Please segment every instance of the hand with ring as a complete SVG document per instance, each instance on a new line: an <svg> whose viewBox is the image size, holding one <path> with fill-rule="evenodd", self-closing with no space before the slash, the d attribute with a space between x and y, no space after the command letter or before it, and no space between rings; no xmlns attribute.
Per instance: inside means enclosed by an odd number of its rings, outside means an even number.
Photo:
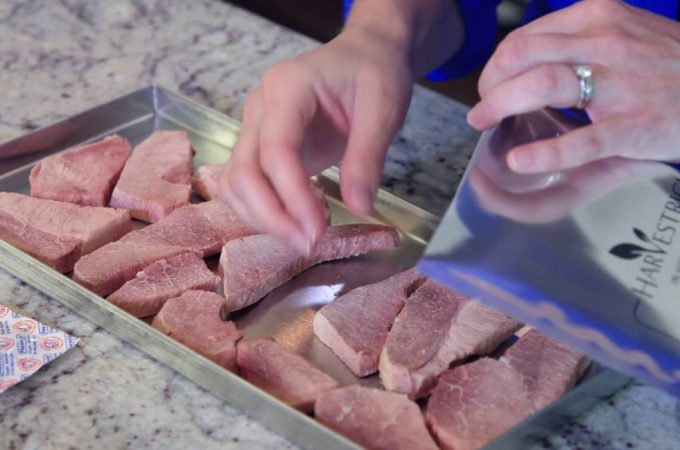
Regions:
<svg viewBox="0 0 680 450"><path fill-rule="evenodd" d="M618 0L587 0L539 19L511 33L500 45L484 69L479 82L481 101L469 112L468 122L479 130L491 128L507 117L547 107L585 109L593 123L558 137L518 146L508 153L507 162L512 170L522 173L543 173L580 166L589 162L615 156L640 160L680 161L680 24L654 14L630 6Z"/></svg>

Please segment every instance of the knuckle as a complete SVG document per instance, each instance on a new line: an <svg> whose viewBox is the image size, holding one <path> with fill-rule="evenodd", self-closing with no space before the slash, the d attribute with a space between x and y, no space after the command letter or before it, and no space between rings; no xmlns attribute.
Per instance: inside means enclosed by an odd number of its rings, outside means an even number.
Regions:
<svg viewBox="0 0 680 450"><path fill-rule="evenodd" d="M616 27L612 27L605 30L602 38L605 44L610 48L615 48L630 43L631 37L622 28Z"/></svg>
<svg viewBox="0 0 680 450"><path fill-rule="evenodd" d="M626 31L619 27L612 27L604 30L599 36L595 37L595 43L598 53L608 55L615 58L629 58L632 48L635 44L635 41Z"/></svg>
<svg viewBox="0 0 680 450"><path fill-rule="evenodd" d="M276 64L267 70L262 77L262 89L265 91L287 86L302 79L305 75L305 71L304 67L301 63L294 61L284 61Z"/></svg>
<svg viewBox="0 0 680 450"><path fill-rule="evenodd" d="M538 72L535 82L535 89L541 96L550 96L557 92L562 92L563 82L562 72L555 66L543 66Z"/></svg>
<svg viewBox="0 0 680 450"><path fill-rule="evenodd" d="M549 166L554 170L565 167L567 161L567 157L568 151L565 144L563 139L558 138L548 143L546 150L546 154L548 155Z"/></svg>
<svg viewBox="0 0 680 450"><path fill-rule="evenodd" d="M259 164L263 172L270 175L276 172L276 164L274 162L275 158L269 155L268 154L270 150L271 146L266 146L261 148L259 160Z"/></svg>
<svg viewBox="0 0 680 450"><path fill-rule="evenodd" d="M511 71L516 66L518 61L524 61L528 55L527 47L528 45L526 36L516 35L507 37L499 46L496 56L496 65L499 70L504 71Z"/></svg>
<svg viewBox="0 0 680 450"><path fill-rule="evenodd" d="M475 108L478 108L478 116L482 118L486 122L497 122L500 118L497 109L492 97L491 97L477 104Z"/></svg>
<svg viewBox="0 0 680 450"><path fill-rule="evenodd" d="M621 0L591 0L589 1L583 2L584 8L587 8L589 13L599 18L612 18L612 14L620 13L623 9L622 7L623 5Z"/></svg>
<svg viewBox="0 0 680 450"><path fill-rule="evenodd" d="M578 144L580 148L574 149L576 154L579 156L580 161L589 161L597 158L597 156L601 154L603 149L603 141L601 135L593 130L592 132L585 134Z"/></svg>

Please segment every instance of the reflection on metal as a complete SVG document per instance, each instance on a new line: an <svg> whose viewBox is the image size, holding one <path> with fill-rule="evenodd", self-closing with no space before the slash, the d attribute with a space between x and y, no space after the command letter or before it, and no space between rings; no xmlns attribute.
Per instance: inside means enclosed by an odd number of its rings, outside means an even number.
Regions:
<svg viewBox="0 0 680 450"><path fill-rule="evenodd" d="M512 173L505 162L508 151L516 145L561 134L581 124L554 111L543 111L509 119L482 136L456 197L434 237L420 266L421 270L583 351L607 366L680 394L680 240L680 180L674 167L664 163L611 157L559 173L525 176Z"/></svg>

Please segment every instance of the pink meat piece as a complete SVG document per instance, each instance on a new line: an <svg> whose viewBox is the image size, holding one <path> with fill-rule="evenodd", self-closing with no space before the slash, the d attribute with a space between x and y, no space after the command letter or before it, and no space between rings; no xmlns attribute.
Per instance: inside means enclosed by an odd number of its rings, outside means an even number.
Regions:
<svg viewBox="0 0 680 450"><path fill-rule="evenodd" d="M587 363L586 358L532 329L509 348L499 360L485 358L456 367L440 376L429 400L426 414L428 423L442 448L459 450L476 449L481 447L565 394L573 385Z"/></svg>
<svg viewBox="0 0 680 450"><path fill-rule="evenodd" d="M223 303L223 298L214 292L198 290L190 290L178 297L170 299L166 302L154 319L152 325L162 332L207 358L232 371L236 371L236 343L242 336L242 332L237 329L235 324L231 321L225 322L220 319L220 309Z"/></svg>
<svg viewBox="0 0 680 450"><path fill-rule="evenodd" d="M509 366L491 358L482 358L474 362L455 367L440 376L429 400L426 413L427 422L441 448L447 450L477 450L499 436L529 416L535 411L524 389L520 375Z"/></svg>
<svg viewBox="0 0 680 450"><path fill-rule="evenodd" d="M374 450L436 450L437 447L427 430L419 406L404 395L361 386L351 386L330 390L318 397L315 409L315 419L363 447Z"/></svg>
<svg viewBox="0 0 680 450"><path fill-rule="evenodd" d="M131 220L128 211L101 207L82 206L69 203L36 198L14 193L0 192L0 237L6 241L62 273L70 272L76 260L82 255L87 254L111 241L116 240L131 230Z"/></svg>
<svg viewBox="0 0 680 450"><path fill-rule="evenodd" d="M189 204L191 193L191 179L193 150L185 131L157 131L137 146L128 160L113 191L110 202L111 206L129 209L133 218L149 222L156 222L181 207Z"/></svg>
<svg viewBox="0 0 680 450"><path fill-rule="evenodd" d="M438 376L448 368L451 363L462 360L472 355L483 355L489 353L514 333L519 325L516 321L503 314L483 305L479 301L469 299L429 279L407 300L404 307L397 317L388 335L379 363L380 377L386 389L403 393L412 398L418 398L427 394Z"/></svg>
<svg viewBox="0 0 680 450"><path fill-rule="evenodd" d="M129 280L119 289L108 297L108 301L137 317L144 317L156 314L168 299L176 297L189 290L204 290L215 291L220 283L220 278L214 275L201 258L190 252L186 252L172 258L159 260L153 263L137 274L136 278Z"/></svg>
<svg viewBox="0 0 680 450"><path fill-rule="evenodd" d="M397 230L389 226L370 224L353 224L328 227L326 233L320 240L312 255L305 257L270 235L255 235L231 241L224 246L220 259L220 272L223 276L224 290L226 299L225 312L235 311L246 307L258 301L274 289L311 267L322 262L347 258L374 250L399 248L400 240Z"/></svg>
<svg viewBox="0 0 680 450"><path fill-rule="evenodd" d="M237 346L237 363L240 375L245 379L286 403L304 412L312 412L317 397L322 393L338 386L337 381L311 364L307 360L282 346L269 337L255 340L241 340Z"/></svg>
<svg viewBox="0 0 680 450"><path fill-rule="evenodd" d="M211 201L178 209L160 221L142 229L133 231L119 241L107 245L78 261L74 268L74 279L83 286L102 296L110 294L121 287L127 281L135 277L137 273L156 261L171 258L187 251L194 252L204 257L216 254L224 244L233 239L255 233L252 229L242 224L225 204L218 201Z"/></svg>
<svg viewBox="0 0 680 450"><path fill-rule="evenodd" d="M205 200L212 200L217 198L219 181L220 176L226 165L205 165L198 168L192 179L192 186L195 192Z"/></svg>
<svg viewBox="0 0 680 450"><path fill-rule="evenodd" d="M171 258L187 251L184 247L168 245L139 245L133 242L125 242L117 241L107 245L89 255L81 258L74 266L73 279L79 284L100 296L107 296L121 287L129 280L135 277L137 273L156 261L162 259Z"/></svg>
<svg viewBox="0 0 680 450"><path fill-rule="evenodd" d="M537 331L532 329L524 335L508 349L499 360L517 371L521 377L524 387L535 410L540 410L552 403L572 388L589 362L585 356L564 346L557 341L546 336Z"/></svg>
<svg viewBox="0 0 680 450"><path fill-rule="evenodd" d="M64 273L70 272L80 256L81 240L64 236L59 236L29 227L0 211L0 236L3 240L59 272Z"/></svg>
<svg viewBox="0 0 680 450"><path fill-rule="evenodd" d="M255 231L243 224L224 203L215 200L178 209L161 221L136 231L125 237L122 241L146 245L171 245L185 248L198 253L205 257L217 254L227 242L233 239L255 233Z"/></svg>
<svg viewBox="0 0 680 450"><path fill-rule="evenodd" d="M357 288L321 308L316 314L313 323L315 335L335 353L359 378L377 372L380 355L393 322L403 307L408 296L424 281L424 277L412 269L395 275L379 282Z"/></svg>
<svg viewBox="0 0 680 450"><path fill-rule="evenodd" d="M73 148L45 158L38 162L30 172L31 195L35 197L73 203L88 206L107 206L113 188L131 152L129 142L120 136L114 135L97 142Z"/></svg>

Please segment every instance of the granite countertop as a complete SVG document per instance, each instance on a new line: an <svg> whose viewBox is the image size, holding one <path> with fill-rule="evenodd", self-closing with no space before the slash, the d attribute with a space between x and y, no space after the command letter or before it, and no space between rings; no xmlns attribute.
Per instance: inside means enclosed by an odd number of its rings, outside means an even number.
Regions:
<svg viewBox="0 0 680 450"><path fill-rule="evenodd" d="M313 41L235 7L213 0L121 0L113 2L78 0L4 0L0 2L0 83L3 87L3 100L0 104L0 143L95 105L154 82L239 118L246 95L269 65L319 45ZM37 291L0 270L0 303L83 338L78 346L29 379L0 395L0 448L203 448L275 449L296 447L200 388ZM386 189L434 213L441 214L448 205L478 136L465 125L466 107L427 90L417 88L406 125L389 153L383 184ZM540 447L562 449L671 449L680 447L680 401L653 388L634 385L596 407Z"/></svg>

